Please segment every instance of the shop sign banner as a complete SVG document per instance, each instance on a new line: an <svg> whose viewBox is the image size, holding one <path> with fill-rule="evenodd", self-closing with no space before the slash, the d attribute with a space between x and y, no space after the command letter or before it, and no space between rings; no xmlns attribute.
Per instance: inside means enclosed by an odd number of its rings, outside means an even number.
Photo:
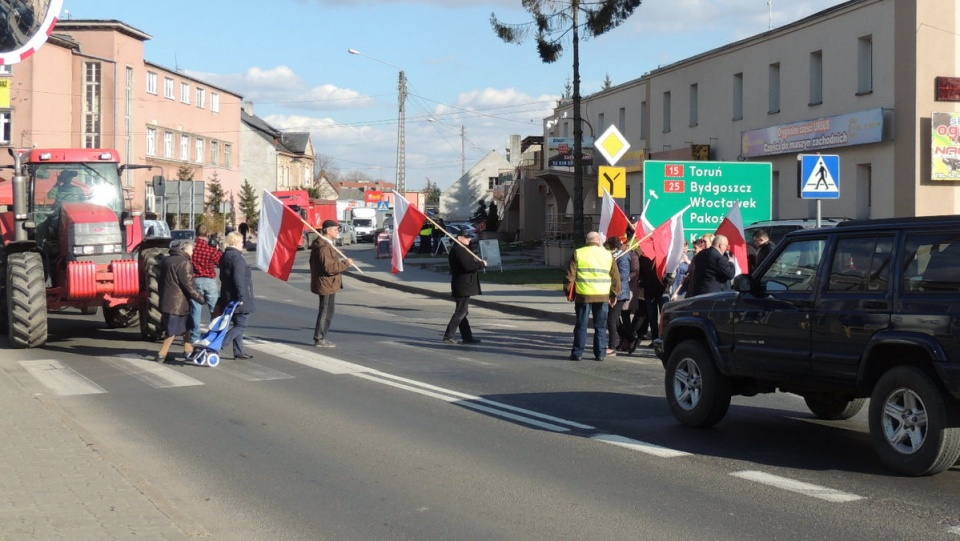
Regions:
<svg viewBox="0 0 960 541"><path fill-rule="evenodd" d="M878 108L869 110L760 129L742 132L741 155L746 158L790 153L810 153L815 150L881 142L883 138L883 110Z"/></svg>
<svg viewBox="0 0 960 541"><path fill-rule="evenodd" d="M549 159L547 163L551 169L569 168L571 171L574 166L574 137L549 137L547 143L547 147ZM583 136L582 144L583 166L589 166L593 164L593 137Z"/></svg>
<svg viewBox="0 0 960 541"><path fill-rule="evenodd" d="M931 125L932 131L931 142L932 146L931 155L931 179L935 181L955 181L960 180L960 112L932 112L931 117Z"/></svg>

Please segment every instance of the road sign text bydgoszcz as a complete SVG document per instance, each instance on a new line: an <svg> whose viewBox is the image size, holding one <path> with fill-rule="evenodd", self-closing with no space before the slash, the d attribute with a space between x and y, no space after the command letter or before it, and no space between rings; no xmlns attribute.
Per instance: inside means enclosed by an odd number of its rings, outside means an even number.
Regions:
<svg viewBox="0 0 960 541"><path fill-rule="evenodd" d="M689 205L683 220L685 235L688 239L694 239L706 233L714 233L734 204L739 203L744 227L754 222L771 219L772 163L762 163L688 161L649 161L644 162L644 198L649 200L646 215L655 228Z"/></svg>

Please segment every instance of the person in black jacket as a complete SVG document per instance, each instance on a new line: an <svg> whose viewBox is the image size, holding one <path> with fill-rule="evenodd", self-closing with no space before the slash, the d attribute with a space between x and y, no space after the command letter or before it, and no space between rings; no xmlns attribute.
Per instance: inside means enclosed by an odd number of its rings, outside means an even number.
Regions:
<svg viewBox="0 0 960 541"><path fill-rule="evenodd" d="M757 229L752 236L752 244L755 250L755 254L753 254L752 258L748 256L749 270L751 272L761 264L773 251L776 246L776 244L770 240L768 232L763 229Z"/></svg>
<svg viewBox="0 0 960 541"><path fill-rule="evenodd" d="M240 301L241 303L234 311L231 328L224 339L224 346L231 342L233 347L234 359L249 359L254 356L245 353L243 347L243 337L249 315L255 311L255 305L251 271L242 254L241 249L243 244L242 235L235 231L227 234L225 241L226 247L221 258L219 267L220 271L221 289L218 304L224 307L231 301Z"/></svg>
<svg viewBox="0 0 960 541"><path fill-rule="evenodd" d="M191 258L194 247L194 241L186 241L170 249L169 255L160 263L159 276L160 311L162 315L161 325L165 332L165 337L156 358L157 363L164 363L174 340L178 336L183 336L185 355L192 354L193 348L190 340L191 330L199 322L192 322L190 316L191 308L189 298L205 305L206 297L196 286Z"/></svg>
<svg viewBox="0 0 960 541"><path fill-rule="evenodd" d="M448 259L451 275L451 283L452 295L456 304L455 310L446 328L442 341L449 344L457 344L453 337L458 327L462 340L461 344L473 344L480 343L479 339L474 338L468 319L468 306L470 297L481 293L478 271L487 265L487 261L476 258L468 248L472 239L471 235L465 231L461 231L457 237L458 243L453 243Z"/></svg>
<svg viewBox="0 0 960 541"><path fill-rule="evenodd" d="M735 276L735 267L731 257L728 253L729 241L724 235L716 235L710 248L702 250L695 255L693 263L692 289L688 293L687 298L708 293L723 291L729 289L729 283Z"/></svg>

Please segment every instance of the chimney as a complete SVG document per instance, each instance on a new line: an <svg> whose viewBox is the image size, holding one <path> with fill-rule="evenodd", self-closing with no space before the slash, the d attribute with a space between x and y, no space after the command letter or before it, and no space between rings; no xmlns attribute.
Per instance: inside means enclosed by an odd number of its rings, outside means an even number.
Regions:
<svg viewBox="0 0 960 541"><path fill-rule="evenodd" d="M250 116L254 116L254 104L250 100L245 100L242 104L242 109L246 114Z"/></svg>

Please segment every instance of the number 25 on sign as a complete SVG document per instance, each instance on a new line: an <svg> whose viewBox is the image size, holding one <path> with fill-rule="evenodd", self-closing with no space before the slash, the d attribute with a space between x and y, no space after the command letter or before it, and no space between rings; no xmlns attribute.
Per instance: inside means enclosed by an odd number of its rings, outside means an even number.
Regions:
<svg viewBox="0 0 960 541"><path fill-rule="evenodd" d="M665 180L664 183L663 193L685 193L685 180Z"/></svg>

